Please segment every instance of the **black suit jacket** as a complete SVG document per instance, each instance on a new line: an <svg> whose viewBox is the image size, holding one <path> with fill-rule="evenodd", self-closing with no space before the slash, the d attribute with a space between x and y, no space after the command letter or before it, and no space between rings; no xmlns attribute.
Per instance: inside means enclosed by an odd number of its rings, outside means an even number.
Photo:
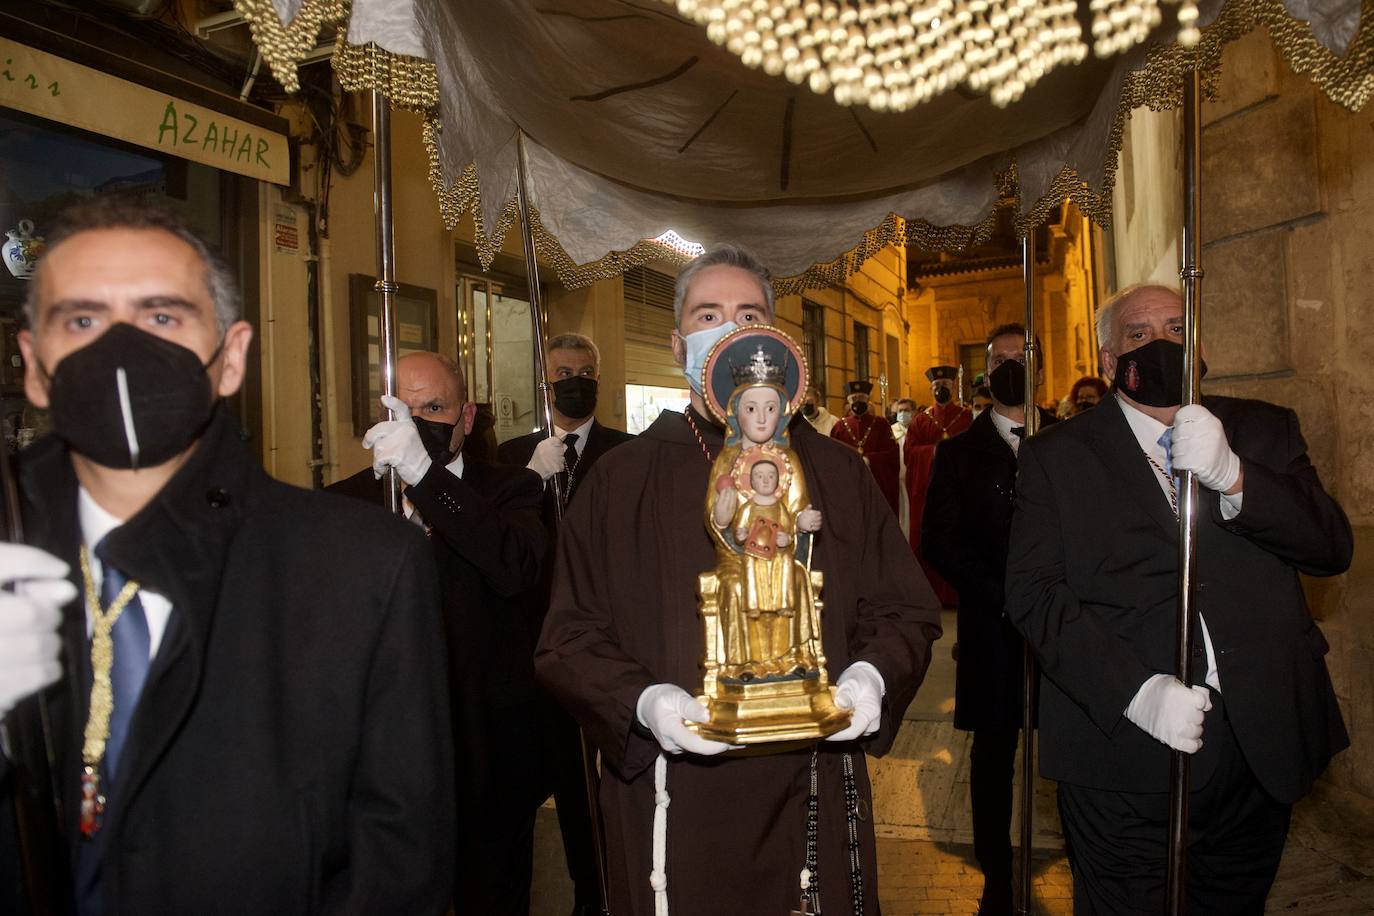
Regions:
<svg viewBox="0 0 1374 916"><path fill-rule="evenodd" d="M566 783L567 775L559 773L559 768L581 771L580 746L576 724L546 692L541 692L540 717L540 732L543 742L541 757L544 762L541 791L545 798L555 790L561 775ZM558 527L553 488L544 484L541 517L548 533L548 548L538 587L527 592L526 613L536 624L536 634L548 612ZM603 426L594 419L575 470L567 498L570 503L598 459L611 449L635 438L632 434ZM498 457L503 463L522 468L527 465L538 443L548 437L542 431L503 442L498 451ZM568 803L560 797L560 803Z"/></svg>
<svg viewBox="0 0 1374 916"><path fill-rule="evenodd" d="M459 817L465 822L505 803L520 807L537 804L534 713L533 654L539 623L529 616L525 595L541 577L547 537L540 521L540 479L531 471L490 465L466 456L461 479L436 462L418 484L404 491L428 527L442 595L445 640L448 652ZM331 486L328 490L382 504L382 484L369 468ZM492 785L523 786L513 797L504 794L499 801L492 794ZM464 841L479 842L481 831L464 831ZM459 887L458 899L465 899L465 888Z"/></svg>
<svg viewBox="0 0 1374 916"><path fill-rule="evenodd" d="M1124 717L1124 710L1148 676L1173 671L1177 593L1178 523L1115 397L1023 444L1006 582L1006 612L1035 648L1043 673L1040 712L1042 770L1048 777L1086 786L1131 792L1167 791L1169 750ZM1292 411L1262 402L1209 396L1203 404L1219 418L1244 469L1243 511L1228 522L1221 514L1217 492L1201 489L1197 525L1197 604L1212 637L1225 709L1240 747L1262 786L1282 803L1297 800L1348 740L1324 661L1329 646L1307 609L1298 574L1333 575L1345 571L1351 561L1352 537L1346 515L1322 487ZM1203 749L1193 757L1194 786L1203 786L1213 767L1206 730L1216 727L1217 706L1204 724ZM1196 629L1193 683L1202 683L1206 665L1200 628Z"/></svg>
<svg viewBox="0 0 1374 916"><path fill-rule="evenodd" d="M77 828L81 750L91 676L82 599L64 608L65 680L49 691L70 855L89 874L98 863L107 913L237 912L246 914L395 912L444 913L452 900L449 861L455 837L447 697L433 562L420 533L356 503L274 482L246 455L230 417L220 410L189 460L148 506L108 536L114 565L171 601L174 609L145 683L97 840L82 841ZM22 454L21 485L28 541L68 561L79 586L77 483L66 448L49 438Z"/></svg>
<svg viewBox="0 0 1374 916"><path fill-rule="evenodd" d="M597 459L612 448L636 438L633 434L602 426L598 421L593 420L574 473L567 500L577 491ZM525 467L530 460L538 443L549 437L543 432L537 432L509 440L501 444L498 449L498 459L500 463L515 467ZM546 501L546 514L552 517L552 487L545 487L549 491Z"/></svg>
<svg viewBox="0 0 1374 916"><path fill-rule="evenodd" d="M1004 578L1015 495L1017 457L999 434L990 409L976 418L967 430L937 445L923 515L920 541L922 557L959 592L955 724L959 729L1018 728L1022 719L1023 639L1004 615ZM1041 430L1056 422L1052 413L1040 410Z"/></svg>

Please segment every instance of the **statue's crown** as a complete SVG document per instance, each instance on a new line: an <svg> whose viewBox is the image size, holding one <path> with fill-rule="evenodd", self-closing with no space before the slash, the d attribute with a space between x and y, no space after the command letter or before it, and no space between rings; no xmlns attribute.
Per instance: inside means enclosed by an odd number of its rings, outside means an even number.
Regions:
<svg viewBox="0 0 1374 916"><path fill-rule="evenodd" d="M731 364L732 380L736 386L743 384L773 384L781 386L785 384L785 366L774 362L765 351L763 345L759 344L751 358L743 365Z"/></svg>

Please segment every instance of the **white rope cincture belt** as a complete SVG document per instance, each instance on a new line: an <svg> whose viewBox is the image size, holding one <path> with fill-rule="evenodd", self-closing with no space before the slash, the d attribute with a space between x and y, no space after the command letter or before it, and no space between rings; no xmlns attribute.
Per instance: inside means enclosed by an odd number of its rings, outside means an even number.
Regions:
<svg viewBox="0 0 1374 916"><path fill-rule="evenodd" d="M667 893L666 854L667 822L667 810L670 803L670 797L666 789L666 758L660 753L656 760L654 768L655 808L652 831L652 868L649 878L655 900L655 916L668 916L669 912Z"/></svg>

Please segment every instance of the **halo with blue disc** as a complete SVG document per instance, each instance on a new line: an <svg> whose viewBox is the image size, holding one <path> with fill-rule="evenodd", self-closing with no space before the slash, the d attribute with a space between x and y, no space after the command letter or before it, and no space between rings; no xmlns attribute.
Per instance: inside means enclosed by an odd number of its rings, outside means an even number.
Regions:
<svg viewBox="0 0 1374 916"><path fill-rule="evenodd" d="M759 369L756 384L779 384L787 397L789 414L797 411L806 388L808 375L805 357L796 342L781 330L773 326L752 324L740 327L721 338L708 354L703 371L704 400L712 414L722 422L726 421L729 398L739 383L736 376L749 376L751 367Z"/></svg>

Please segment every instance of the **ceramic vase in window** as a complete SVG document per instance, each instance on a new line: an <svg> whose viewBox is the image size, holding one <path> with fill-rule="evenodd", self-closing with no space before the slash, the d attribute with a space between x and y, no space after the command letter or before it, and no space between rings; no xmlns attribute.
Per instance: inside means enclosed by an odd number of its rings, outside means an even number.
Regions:
<svg viewBox="0 0 1374 916"><path fill-rule="evenodd" d="M15 278L23 280L29 279L35 270L44 247L44 239L33 235L34 224L29 220L20 220L17 227L6 232L8 237L3 246L3 257L5 265Z"/></svg>

